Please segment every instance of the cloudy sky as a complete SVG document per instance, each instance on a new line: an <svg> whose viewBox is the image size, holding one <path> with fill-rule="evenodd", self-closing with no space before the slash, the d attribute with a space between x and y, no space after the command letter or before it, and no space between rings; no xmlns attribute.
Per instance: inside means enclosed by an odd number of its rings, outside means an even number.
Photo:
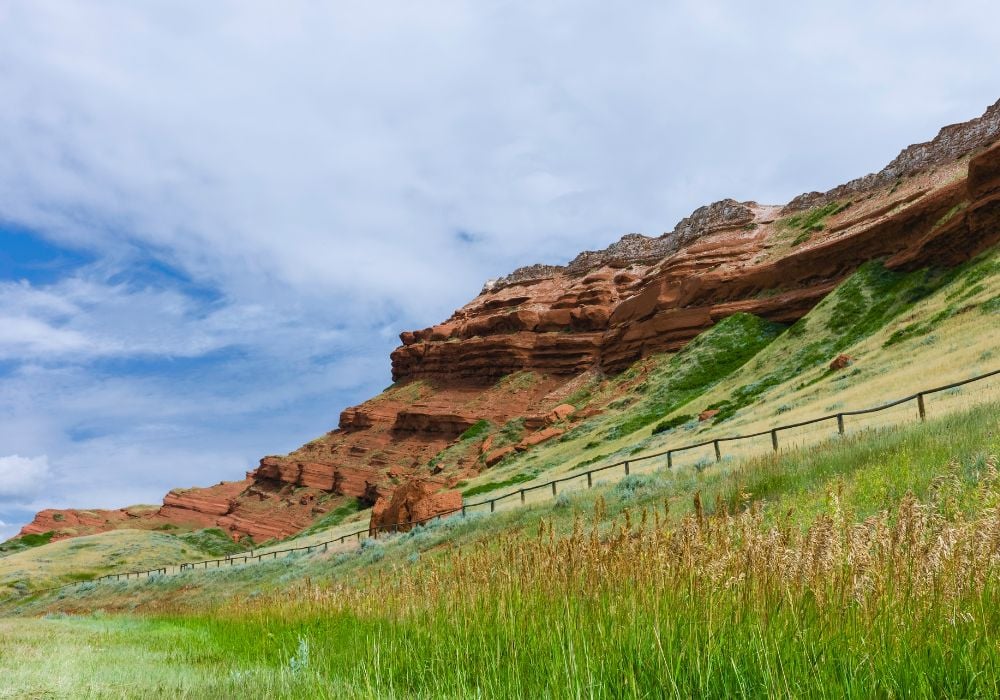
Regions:
<svg viewBox="0 0 1000 700"><path fill-rule="evenodd" d="M273 2L0 0L0 538L10 535L41 507L109 507L159 501L166 489L238 478L264 454L286 452L335 425L339 411L390 384L388 355L401 331L437 323L478 292L484 280L531 262L564 262L583 249L603 247L628 231L659 235L699 205L729 196L775 203L879 169L907 144L931 138L942 125L974 117L1000 96L1000 11L993 2L846 2L830 3L493 1Z"/></svg>

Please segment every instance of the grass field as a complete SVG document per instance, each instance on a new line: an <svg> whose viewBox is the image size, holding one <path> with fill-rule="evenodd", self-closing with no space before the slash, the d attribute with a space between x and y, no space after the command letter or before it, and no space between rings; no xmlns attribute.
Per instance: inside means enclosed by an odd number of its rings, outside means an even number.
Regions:
<svg viewBox="0 0 1000 700"><path fill-rule="evenodd" d="M96 575L218 556L233 544L212 530L181 535L126 530L54 543L16 542L0 558L0 683L0 697L386 697L997 697L1000 683L1000 376L988 381L928 397L929 422L918 423L915 404L847 422L845 437L830 423L781 433L781 452L772 452L769 438L725 445L724 459L716 464L711 448L676 459L670 471L660 459L636 464L630 476L606 473L588 490L585 480L534 493L523 507L515 497L494 514L449 518L403 534L279 560L108 583L89 582ZM956 270L895 273L868 264L789 330L747 315L732 316L705 332L684 351L645 359L617 377L581 377L571 403L604 411L559 437L509 459L461 487L475 499L557 477L584 464L595 466L672 447L873 404L994 369L1000 359L1000 258L995 250ZM351 502L293 539L299 547L357 529L368 517ZM450 450L471 450L486 433L498 436L524 427L514 420L506 426L480 425ZM832 372L828 361L842 351L854 358L847 370ZM81 580L81 585L41 594L39 586ZM709 406L721 410L716 419L700 422L691 417ZM534 381L522 372L505 383Z"/></svg>
<svg viewBox="0 0 1000 700"><path fill-rule="evenodd" d="M61 598L41 597L17 605L21 616L0 621L0 685L10 697L694 697L873 697L996 696L1000 690L1000 606L996 606L1000 555L1000 405L995 403L916 426L859 434L823 445L704 470L640 475L553 504L403 535L355 554L310 557L240 570L100 586Z"/></svg>

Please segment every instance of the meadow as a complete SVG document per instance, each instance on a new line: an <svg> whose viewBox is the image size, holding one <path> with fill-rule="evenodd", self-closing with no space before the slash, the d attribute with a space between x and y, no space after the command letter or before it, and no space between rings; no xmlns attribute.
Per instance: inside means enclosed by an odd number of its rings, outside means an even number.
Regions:
<svg viewBox="0 0 1000 700"><path fill-rule="evenodd" d="M0 682L9 697L130 697L168 694L178 697L803 697L896 697L995 696L1000 693L998 584L1000 580L1000 406L996 402L920 425L861 433L814 447L759 457L728 467L643 474L538 507L478 520L468 529L430 528L398 536L353 555L307 557L275 567L100 587L60 599L41 597L0 623ZM224 585L240 574L253 581L253 589ZM280 586L259 580L270 571L283 576Z"/></svg>

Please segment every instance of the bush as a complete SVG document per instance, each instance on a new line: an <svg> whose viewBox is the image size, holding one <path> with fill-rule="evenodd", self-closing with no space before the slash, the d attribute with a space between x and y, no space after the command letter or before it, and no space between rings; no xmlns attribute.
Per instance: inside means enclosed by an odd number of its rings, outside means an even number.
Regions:
<svg viewBox="0 0 1000 700"><path fill-rule="evenodd" d="M650 474L630 474L617 483L613 490L623 500L629 500L649 494L664 486L662 479L656 475Z"/></svg>
<svg viewBox="0 0 1000 700"><path fill-rule="evenodd" d="M679 415L661 422L654 427L652 431L653 435L658 434L671 430L684 424L694 419L694 416L685 414L686 415Z"/></svg>

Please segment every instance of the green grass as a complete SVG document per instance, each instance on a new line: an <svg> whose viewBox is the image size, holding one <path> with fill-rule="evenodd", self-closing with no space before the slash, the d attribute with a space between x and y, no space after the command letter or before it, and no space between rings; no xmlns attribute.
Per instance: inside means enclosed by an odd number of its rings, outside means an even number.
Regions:
<svg viewBox="0 0 1000 700"><path fill-rule="evenodd" d="M48 544L54 535L54 530L39 534L28 534L12 538L0 544L0 556L3 556Z"/></svg>
<svg viewBox="0 0 1000 700"><path fill-rule="evenodd" d="M828 217L844 211L851 206L850 202L842 204L835 201L802 213L791 216L779 221L778 226L797 233L791 244L794 247L806 242L811 238L812 234L823 230L825 221Z"/></svg>
<svg viewBox="0 0 1000 700"><path fill-rule="evenodd" d="M682 414L663 421L659 423L653 428L652 432L654 435L669 431L687 423L695 419L695 416L684 414Z"/></svg>
<svg viewBox="0 0 1000 700"><path fill-rule="evenodd" d="M501 481L492 481L478 484L462 492L463 497L467 498L517 484L532 480L536 475L529 473L520 473Z"/></svg>
<svg viewBox="0 0 1000 700"><path fill-rule="evenodd" d="M732 418L737 411L754 403L765 392L793 377L828 363L840 353L882 329L890 322L945 286L954 283L963 289L990 274L996 264L995 256L990 254L953 269L928 268L908 273L889 271L878 261L866 263L822 301L813 311L790 328L785 338L778 340L770 350L782 353L782 362L770 372L760 373L753 381L738 387L725 399L707 407L720 410L714 421L719 422ZM889 346L920 333L927 332L956 311L945 309L928 321L914 324L914 330L898 330L884 345ZM819 381L831 375L828 370L811 381Z"/></svg>
<svg viewBox="0 0 1000 700"><path fill-rule="evenodd" d="M211 556L222 556L244 551L245 547L231 539L228 534L218 528L209 528L177 535L179 540Z"/></svg>
<svg viewBox="0 0 1000 700"><path fill-rule="evenodd" d="M493 425L488 420L482 419L473 424L460 435L459 439L463 441L475 439L483 436L489 432Z"/></svg>
<svg viewBox="0 0 1000 700"><path fill-rule="evenodd" d="M715 383L743 365L778 336L785 327L748 314L738 313L726 318L696 338L683 349L651 372L649 377L635 389L643 398L606 432L605 438L611 440L630 434L655 422L703 393ZM624 380L634 378L625 373Z"/></svg>
<svg viewBox="0 0 1000 700"><path fill-rule="evenodd" d="M1000 691L1000 606L996 605L1000 572L991 572L983 589L958 596L875 588L871 600L842 598L832 582L803 593L781 584L784 577L713 584L708 576L666 578L657 587L621 580L577 580L573 568L525 583L503 566L480 574L489 584L458 597L456 584L423 575L420 561L442 551L433 529L401 536L378 546L379 557L363 552L355 556L391 572L366 581L356 573L322 581L329 561L304 559L257 569L282 578L271 594L216 608L154 615L92 616L0 621L0 682L35 694L218 697L336 698L445 697L993 697ZM465 545L488 560L504 532L523 538L525 557L548 540L535 535L539 515L549 518L556 531L570 537L575 519L601 517L601 537L610 543L623 522L667 500L675 524L691 512L691 494L699 492L707 514L724 506L732 512L751 496L765 504L761 529L799 527L833 512L851 524L893 509L910 493L926 499L945 521L960 524L1000 500L1000 493L984 488L989 456L1000 453L996 403L968 412L901 429L862 433L814 448L753 460L733 469L635 475L613 487L569 499L567 507L524 511L536 520L507 516L472 521L476 539ZM188 596L200 586L222 586L233 577L255 575L250 566L242 571L180 576L176 584ZM343 602L348 579L362 588L378 586L377 614L356 612ZM152 587L172 586L171 580L117 587L135 602ZM626 537L621 560L638 571L660 571L659 565L630 556ZM406 585L420 592L412 610L393 607L394 596L405 596ZM99 587L67 603L84 610ZM299 580L286 578L290 567L302 566Z"/></svg>
<svg viewBox="0 0 1000 700"><path fill-rule="evenodd" d="M299 537L311 535L324 530L334 527L342 522L348 517L360 511L362 507L361 501L356 498L351 497L346 500L346 502L325 514L302 532Z"/></svg>

